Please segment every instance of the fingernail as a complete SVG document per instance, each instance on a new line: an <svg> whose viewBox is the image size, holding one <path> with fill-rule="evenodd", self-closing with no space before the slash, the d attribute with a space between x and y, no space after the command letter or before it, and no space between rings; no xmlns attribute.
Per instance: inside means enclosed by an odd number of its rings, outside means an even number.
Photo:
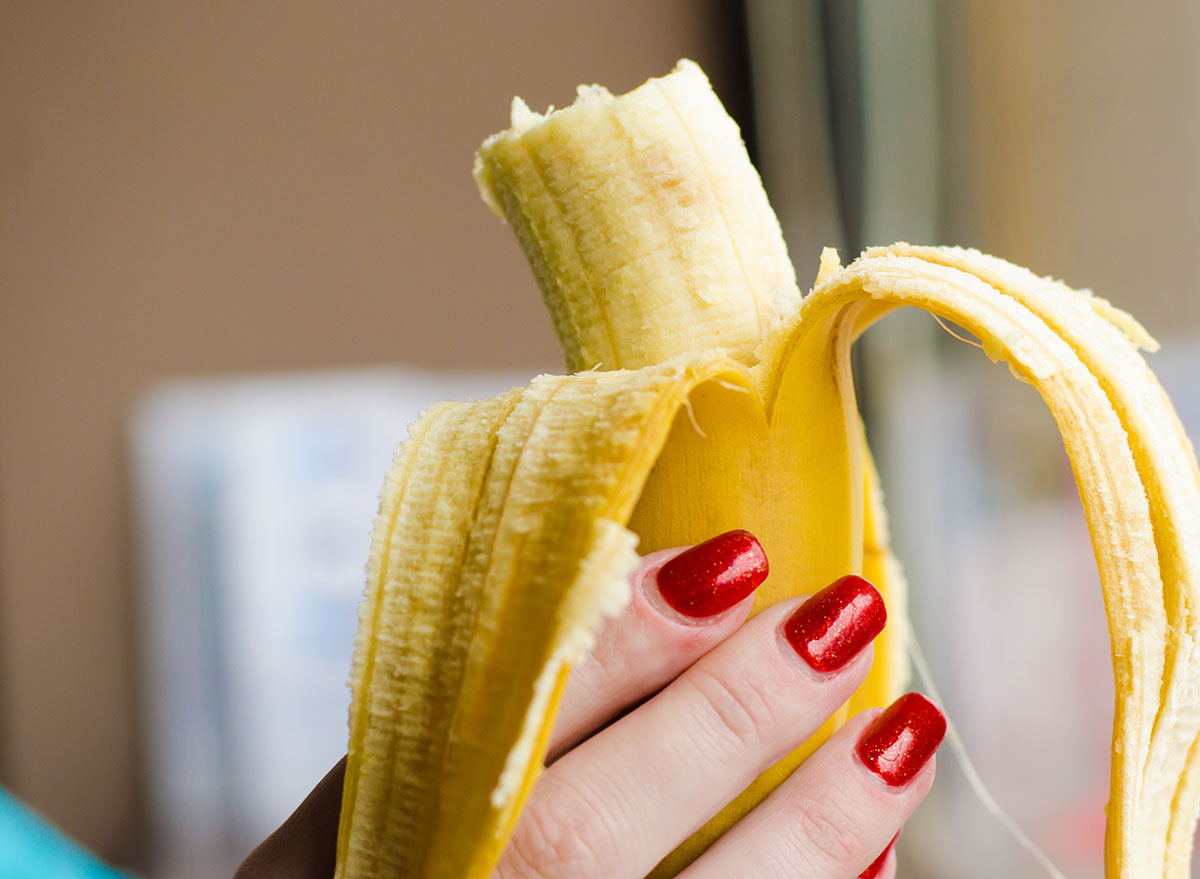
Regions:
<svg viewBox="0 0 1200 879"><path fill-rule="evenodd" d="M879 715L866 731L857 745L857 754L864 764L890 786L903 786L922 768L939 746L946 732L946 722L943 714L934 704L920 694L909 693L900 697Z"/></svg>
<svg viewBox="0 0 1200 879"><path fill-rule="evenodd" d="M763 582L768 573L767 557L759 541L746 530L732 530L693 547L668 561L658 572L657 582L660 593L669 606L688 617L701 618L718 614L746 598Z"/></svg>
<svg viewBox="0 0 1200 879"><path fill-rule="evenodd" d="M859 875L858 879L874 879L881 873L888 856L900 835L899 831L891 840L876 859Z"/></svg>
<svg viewBox="0 0 1200 879"><path fill-rule="evenodd" d="M866 647L883 630L887 618L883 600L873 585L862 577L848 574L811 597L793 613L783 625L783 632L787 641L812 668L820 672L829 672L841 668Z"/></svg>

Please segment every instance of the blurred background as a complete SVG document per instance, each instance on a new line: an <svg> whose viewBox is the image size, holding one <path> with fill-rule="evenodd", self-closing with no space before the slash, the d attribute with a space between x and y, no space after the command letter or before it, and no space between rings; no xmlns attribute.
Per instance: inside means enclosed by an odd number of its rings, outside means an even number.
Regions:
<svg viewBox="0 0 1200 879"><path fill-rule="evenodd" d="M430 401L486 395L560 367L550 327L515 243L479 200L469 170L481 138L504 127L514 93L538 109L571 101L576 82L627 90L688 56L701 63L742 129L780 214L802 284L813 278L820 247L911 241L972 245L1096 291L1136 314L1165 347L1151 358L1193 436L1200 436L1200 301L1174 262L1194 249L1200 226L1200 7L1186 0L1081 6L1069 0L794 0L567 3L64 3L0 5L0 782L110 861L153 877L226 875L344 752L347 669L376 490L404 426ZM1034 393L921 315L896 314L858 346L863 405L890 502L895 541L912 583L915 624L952 718L997 798L1069 876L1099 876L1113 692L1099 591L1073 481L1052 422ZM1036 865L981 808L946 754L935 794L904 834L902 876L1034 876Z"/></svg>

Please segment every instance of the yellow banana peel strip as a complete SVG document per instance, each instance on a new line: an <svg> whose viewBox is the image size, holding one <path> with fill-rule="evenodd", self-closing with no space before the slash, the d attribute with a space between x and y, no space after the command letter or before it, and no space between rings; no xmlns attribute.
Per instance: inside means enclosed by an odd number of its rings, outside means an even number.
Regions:
<svg viewBox="0 0 1200 879"><path fill-rule="evenodd" d="M1196 744L1200 721L1196 610L1200 544L1200 478L1192 450L1167 399L1136 349L1154 344L1134 320L1107 303L976 251L903 245L871 250L845 268L827 251L815 288L801 301L774 216L734 127L696 66L684 61L674 72L619 98L592 86L570 107L543 117L516 103L513 129L486 141L475 170L486 199L506 217L529 257L573 370L479 403L443 403L424 414L398 452L381 496L355 653L349 751L338 851L338 877L488 877L540 769L569 664L585 655L603 618L623 608L637 553L697 542L728 528L748 528L763 541L773 574L756 595L755 610L860 570L880 586L894 621L880 640L870 678L825 730L776 766L655 869L653 876L674 876L784 778L849 712L890 701L904 683L903 580L888 548L882 501L858 420L848 353L858 335L894 307L913 305L961 325L1040 393L1060 427L1088 522L1109 622L1116 693L1105 866L1108 877L1186 877L1198 791Z"/></svg>

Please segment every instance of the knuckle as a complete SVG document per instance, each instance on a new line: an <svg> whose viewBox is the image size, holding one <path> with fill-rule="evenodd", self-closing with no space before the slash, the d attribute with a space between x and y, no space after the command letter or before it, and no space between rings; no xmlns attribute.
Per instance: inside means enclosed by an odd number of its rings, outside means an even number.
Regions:
<svg viewBox="0 0 1200 879"><path fill-rule="evenodd" d="M778 712L766 683L749 674L741 674L731 679L698 666L692 669L688 679L701 698L704 712L722 742L728 742L740 749L757 749L769 742L778 726Z"/></svg>
<svg viewBox="0 0 1200 879"><path fill-rule="evenodd" d="M523 813L516 830L497 867L496 879L565 879L593 875L600 858L600 836L603 824L587 805L587 801L558 786L550 795L535 797Z"/></svg>
<svg viewBox="0 0 1200 879"><path fill-rule="evenodd" d="M843 865L854 863L862 857L864 842L859 829L862 825L862 817L854 814L833 800L802 797L789 802L789 823L797 847L808 854L811 859L830 864Z"/></svg>

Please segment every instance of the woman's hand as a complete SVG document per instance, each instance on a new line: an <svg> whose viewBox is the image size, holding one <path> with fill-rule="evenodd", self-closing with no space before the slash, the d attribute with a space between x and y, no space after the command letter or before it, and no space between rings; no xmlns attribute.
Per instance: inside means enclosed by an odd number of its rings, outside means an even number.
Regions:
<svg viewBox="0 0 1200 879"><path fill-rule="evenodd" d="M663 551L646 557L634 577L632 605L605 626L589 659L572 672L551 741L547 769L537 782L493 879L639 879L769 767L815 732L863 681L871 661L871 643L886 621L881 598L866 580L846 576L812 597L779 602L748 622L752 593L767 575L763 548L748 533L735 530L689 549ZM931 786L934 772L933 754L946 730L940 711L921 696L909 694L887 709L854 717L769 796L680 875L686 879L893 876L890 842ZM249 857L238 877L330 878L342 774L336 766L291 818Z"/></svg>
<svg viewBox="0 0 1200 879"><path fill-rule="evenodd" d="M752 592L767 574L763 550L747 532L731 532L688 550L649 555L635 578L632 606L606 626L590 659L571 674L550 748L552 763L536 785L495 874L498 879L638 879L769 767L815 732L861 683L871 663L871 643L886 621L881 598L864 579L847 576L811 598L782 601L747 622ZM775 791L682 874L687 879L814 877L852 879L875 861L928 790L933 778L933 753L945 731L940 712L920 696L908 696L882 715L871 711L850 721ZM646 702L594 735L592 731L650 695ZM888 876L895 870L888 855L873 875Z"/></svg>

